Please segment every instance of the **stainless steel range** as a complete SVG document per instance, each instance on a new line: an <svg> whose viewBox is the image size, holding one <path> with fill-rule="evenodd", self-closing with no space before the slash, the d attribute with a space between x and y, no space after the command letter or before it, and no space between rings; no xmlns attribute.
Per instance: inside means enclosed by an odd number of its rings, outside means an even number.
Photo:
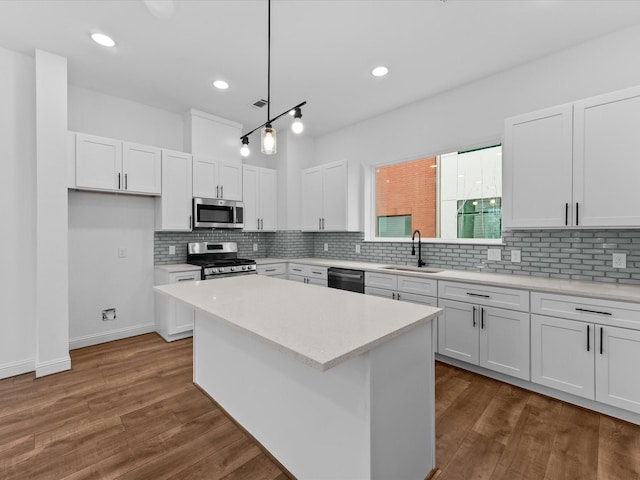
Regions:
<svg viewBox="0 0 640 480"><path fill-rule="evenodd" d="M240 275L256 274L256 260L237 258L237 243L233 242L210 243L208 242L188 243L187 263L199 266L202 268L201 276L202 280Z"/></svg>

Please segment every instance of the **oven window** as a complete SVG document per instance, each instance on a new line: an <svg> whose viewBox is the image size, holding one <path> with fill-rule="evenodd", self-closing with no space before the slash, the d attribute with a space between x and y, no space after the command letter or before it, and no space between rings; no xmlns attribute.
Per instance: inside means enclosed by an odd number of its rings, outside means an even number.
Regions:
<svg viewBox="0 0 640 480"><path fill-rule="evenodd" d="M233 207L227 206L200 205L198 208L198 222L217 223L233 223Z"/></svg>

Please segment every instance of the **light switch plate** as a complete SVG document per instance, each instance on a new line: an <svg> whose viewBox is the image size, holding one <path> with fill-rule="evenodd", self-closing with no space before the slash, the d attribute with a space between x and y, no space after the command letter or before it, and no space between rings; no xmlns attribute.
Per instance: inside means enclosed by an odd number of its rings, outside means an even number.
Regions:
<svg viewBox="0 0 640 480"><path fill-rule="evenodd" d="M325 252L328 251L328 243L324 243L324 250Z"/></svg>
<svg viewBox="0 0 640 480"><path fill-rule="evenodd" d="M613 268L618 268L622 269L626 268L626 254L624 253L614 253L613 252L612 257Z"/></svg>
<svg viewBox="0 0 640 480"><path fill-rule="evenodd" d="M512 250L511 253L511 262L516 263L522 262L521 261L521 251L519 250Z"/></svg>
<svg viewBox="0 0 640 480"><path fill-rule="evenodd" d="M501 259L501 250L499 249L493 249L489 248L487 251L487 259L493 261L500 261Z"/></svg>
<svg viewBox="0 0 640 480"><path fill-rule="evenodd" d="M253 252L257 252L258 250L258 245L257 243L253 243Z"/></svg>
<svg viewBox="0 0 640 480"><path fill-rule="evenodd" d="M175 255L176 252L175 247L176 246L172 245L170 246L169 247L169 255Z"/></svg>
<svg viewBox="0 0 640 480"><path fill-rule="evenodd" d="M361 254L360 246L361 245L355 245L355 253L359 254L360 252Z"/></svg>

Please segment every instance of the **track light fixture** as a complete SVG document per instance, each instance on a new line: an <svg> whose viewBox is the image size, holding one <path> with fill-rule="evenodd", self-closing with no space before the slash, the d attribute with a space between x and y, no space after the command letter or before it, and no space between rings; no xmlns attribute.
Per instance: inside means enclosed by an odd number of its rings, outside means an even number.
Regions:
<svg viewBox="0 0 640 480"><path fill-rule="evenodd" d="M294 111L294 121L292 125L292 131L297 134L302 133L304 127L301 120L302 115L301 111L301 107L305 105L306 101L288 109L284 112L272 118L270 115L270 75L271 67L270 63L271 27L271 0L268 0L268 64L267 87L267 118L266 122L240 137L242 142L240 153L244 157L248 156L250 152L248 145L249 141L247 137L259 129L263 128L261 135L261 153L268 155L275 154L277 150L276 130L272 126L273 122L291 111Z"/></svg>

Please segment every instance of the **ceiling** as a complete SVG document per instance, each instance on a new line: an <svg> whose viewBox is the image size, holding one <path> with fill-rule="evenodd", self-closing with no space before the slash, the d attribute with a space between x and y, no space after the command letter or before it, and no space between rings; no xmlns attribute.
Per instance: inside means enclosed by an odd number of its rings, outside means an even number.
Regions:
<svg viewBox="0 0 640 480"><path fill-rule="evenodd" d="M306 99L308 104L303 110L306 133L318 136L529 61L612 32L640 23L640 1L612 0L272 0L271 85L271 117ZM174 8L169 18L154 17L142 0L70 1L0 0L0 46L31 55L36 47L68 58L69 83L182 114L191 107L244 124L245 132L266 121L266 109L258 110L250 104L267 96L267 0L154 0L155 5ZM97 30L109 34L118 44L112 49L99 48L88 36ZM370 75L371 68L381 64L388 66L391 73L379 79ZM225 79L231 87L222 92L210 86L214 79Z"/></svg>

